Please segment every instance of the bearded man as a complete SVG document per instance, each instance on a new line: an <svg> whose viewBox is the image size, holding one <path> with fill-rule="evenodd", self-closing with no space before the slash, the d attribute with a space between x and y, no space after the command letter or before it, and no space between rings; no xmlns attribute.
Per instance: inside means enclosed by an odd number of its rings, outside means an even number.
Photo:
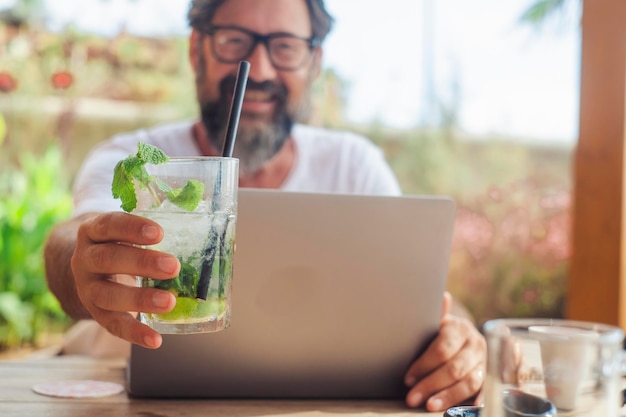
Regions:
<svg viewBox="0 0 626 417"><path fill-rule="evenodd" d="M348 132L316 128L302 124L308 116L312 84L320 72L323 41L332 27L332 19L321 0L192 0L188 16L191 27L189 57L195 76L200 119L168 124L116 136L96 146L85 160L76 178L74 190L74 212L72 218L54 228L45 247L47 283L68 315L77 320L86 319L68 335L67 353L89 353L101 356L128 355L130 342L149 348L158 348L163 340L159 334L135 319L131 312L166 313L174 307L175 297L167 291L136 287L134 276L149 276L159 280L175 277L181 267L178 260L169 254L140 249L133 245L153 245L161 240L164 231L155 223L145 218L121 212L117 201L110 196L113 171L117 162L136 152L138 141L157 146L170 156L216 156L222 148L238 65L242 59L251 63L234 153L240 161L240 187L270 188L288 191L382 195L401 195L401 190L381 151L364 137ZM484 339L467 318L449 314L450 300L448 295L438 336L408 370L405 380L410 389L406 401L412 407L424 405L430 410L440 410L476 395L481 386L486 354Z"/></svg>

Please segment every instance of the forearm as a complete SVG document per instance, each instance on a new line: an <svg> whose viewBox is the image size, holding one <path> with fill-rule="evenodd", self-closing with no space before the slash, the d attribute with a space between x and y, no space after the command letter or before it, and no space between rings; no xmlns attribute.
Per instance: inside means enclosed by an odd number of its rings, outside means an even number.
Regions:
<svg viewBox="0 0 626 417"><path fill-rule="evenodd" d="M85 215L65 222L58 225L51 231L46 241L44 249L44 255L46 278L49 289L56 296L65 312L74 319L80 319L91 318L90 314L84 307L78 296L71 266L71 260L76 244L77 231L82 222L93 215Z"/></svg>

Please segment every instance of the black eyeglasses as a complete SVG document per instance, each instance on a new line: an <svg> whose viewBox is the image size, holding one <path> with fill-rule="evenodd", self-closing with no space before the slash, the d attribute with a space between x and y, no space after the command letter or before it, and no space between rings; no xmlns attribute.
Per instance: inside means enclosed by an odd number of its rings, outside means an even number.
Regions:
<svg viewBox="0 0 626 417"><path fill-rule="evenodd" d="M246 29L234 26L213 26L203 31L211 36L211 44L213 53L217 60L226 63L237 63L248 58L253 52L259 42L263 43L267 50L271 63L276 69L290 71L300 68L311 55L311 51L320 44L315 37L305 38L286 33L274 33L267 35L262 35Z"/></svg>

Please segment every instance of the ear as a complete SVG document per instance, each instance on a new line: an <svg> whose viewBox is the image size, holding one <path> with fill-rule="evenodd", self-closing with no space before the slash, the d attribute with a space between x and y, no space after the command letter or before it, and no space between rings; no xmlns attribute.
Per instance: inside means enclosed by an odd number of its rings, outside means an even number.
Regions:
<svg viewBox="0 0 626 417"><path fill-rule="evenodd" d="M197 72L198 68L198 50L197 52L198 45L199 40L200 42L200 33L196 29L192 29L189 39L189 57L190 63L194 72Z"/></svg>

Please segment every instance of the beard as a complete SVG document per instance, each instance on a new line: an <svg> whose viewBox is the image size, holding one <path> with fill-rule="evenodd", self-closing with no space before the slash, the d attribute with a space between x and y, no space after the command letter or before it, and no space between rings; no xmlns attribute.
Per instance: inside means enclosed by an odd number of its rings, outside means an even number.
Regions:
<svg viewBox="0 0 626 417"><path fill-rule="evenodd" d="M269 120L254 113L242 111L234 148L233 157L238 158L241 172L245 174L252 174L258 171L279 152L289 137L294 123L308 115L310 109L306 93L301 101L290 106L288 100L288 90L284 85L272 81L256 82L248 79L246 91L259 91L271 96L276 102L275 109ZM204 99L202 93L206 91L205 77L197 80L197 85L201 117L210 144L218 151L222 150L226 134L229 114L234 87L236 79L235 75L229 75L222 80L219 85L219 95L216 100Z"/></svg>

